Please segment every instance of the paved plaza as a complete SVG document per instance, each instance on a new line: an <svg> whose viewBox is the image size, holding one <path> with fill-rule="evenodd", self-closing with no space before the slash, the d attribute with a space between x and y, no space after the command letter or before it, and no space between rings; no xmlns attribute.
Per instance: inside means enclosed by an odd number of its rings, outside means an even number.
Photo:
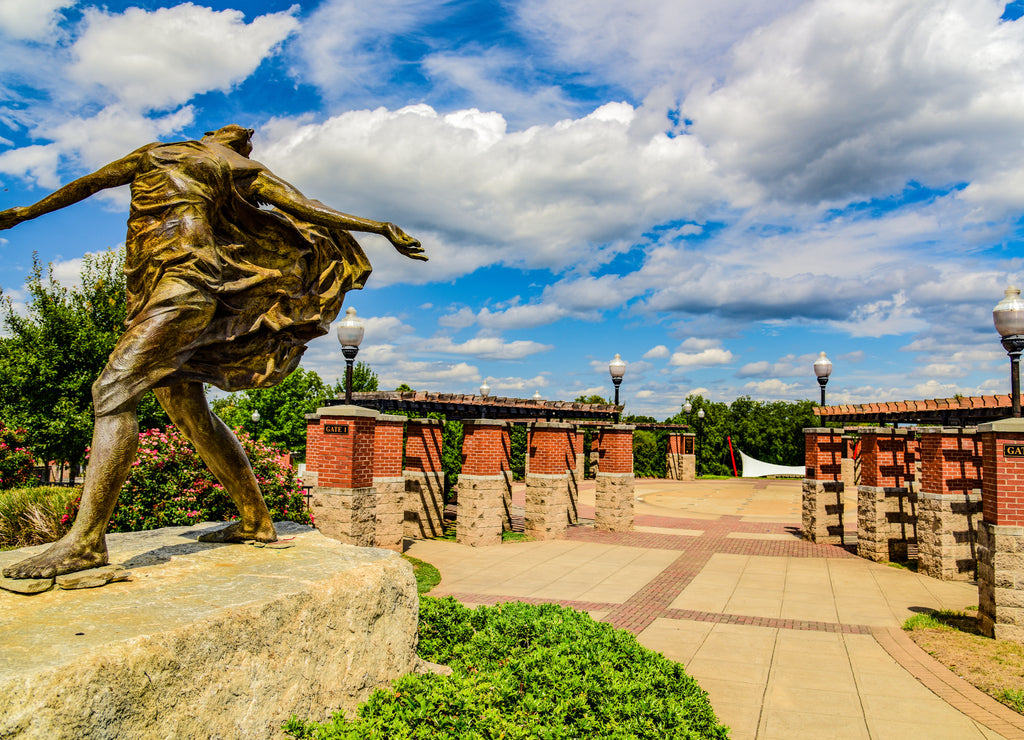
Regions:
<svg viewBox="0 0 1024 740"><path fill-rule="evenodd" d="M960 609L979 603L974 584L945 582L858 558L840 547L811 544L800 539L800 480L730 480L688 482L638 479L635 532L600 533L585 525L570 528L565 539L474 548L439 540L414 540L407 553L438 566L443 579L430 595L453 595L468 606L512 600L555 602L590 612L594 617L635 633L644 645L682 663L707 691L721 720L732 728L732 738L901 738L1024 738L1024 718L967 685L914 645L898 627L911 615L937 608ZM593 517L594 483L581 487L581 518ZM513 495L522 504L522 486Z"/></svg>

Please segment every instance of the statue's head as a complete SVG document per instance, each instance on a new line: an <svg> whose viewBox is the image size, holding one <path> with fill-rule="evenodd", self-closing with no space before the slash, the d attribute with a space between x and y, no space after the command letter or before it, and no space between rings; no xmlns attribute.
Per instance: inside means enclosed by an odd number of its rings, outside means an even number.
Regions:
<svg viewBox="0 0 1024 740"><path fill-rule="evenodd" d="M252 151L251 139L254 134L254 130L234 124L230 124L219 129L204 134L203 141L212 141L232 149L245 156L249 155Z"/></svg>

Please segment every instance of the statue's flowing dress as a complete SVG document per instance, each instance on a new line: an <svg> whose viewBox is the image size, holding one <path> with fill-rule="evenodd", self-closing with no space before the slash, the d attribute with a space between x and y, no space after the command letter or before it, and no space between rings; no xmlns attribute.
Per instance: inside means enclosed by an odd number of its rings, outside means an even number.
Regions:
<svg viewBox="0 0 1024 740"><path fill-rule="evenodd" d="M262 209L244 199L236 190L237 167L213 147L194 141L145 147L132 185L125 260L129 324L93 394L98 412L115 410L140 389L197 380L230 391L275 385L297 366L308 341L326 333L341 307L345 291L361 288L372 269L364 253L350 234L305 222L279 210ZM168 317L180 328L168 336Z"/></svg>

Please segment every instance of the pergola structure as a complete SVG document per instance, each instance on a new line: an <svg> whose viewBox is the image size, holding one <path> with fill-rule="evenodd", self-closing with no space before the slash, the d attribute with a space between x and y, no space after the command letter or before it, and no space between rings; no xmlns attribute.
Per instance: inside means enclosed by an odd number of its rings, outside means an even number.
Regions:
<svg viewBox="0 0 1024 740"><path fill-rule="evenodd" d="M610 404L591 404L533 399L490 397L467 394L448 394L444 393L384 391L380 392L357 392L352 394L352 404L384 413L411 412L423 415L430 413L441 413L449 420L464 420L484 418L511 421L588 421L614 423L623 407ZM328 401L327 406L344 404L343 400Z"/></svg>
<svg viewBox="0 0 1024 740"><path fill-rule="evenodd" d="M1012 404L1010 395L975 396L925 400L821 406L814 408L814 414L824 422L835 422L847 424L863 424L879 426L890 424L894 426L907 425L974 426L980 423L1006 418L1011 415Z"/></svg>

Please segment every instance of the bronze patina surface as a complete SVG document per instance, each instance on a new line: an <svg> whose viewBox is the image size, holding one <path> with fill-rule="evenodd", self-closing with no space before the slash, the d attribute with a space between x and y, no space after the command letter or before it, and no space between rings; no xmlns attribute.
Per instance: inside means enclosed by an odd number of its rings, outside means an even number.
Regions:
<svg viewBox="0 0 1024 740"><path fill-rule="evenodd" d="M175 425L187 436L238 507L241 520L208 536L209 541L276 540L276 533L247 458L237 438L209 408L202 389L205 382L230 391L274 385L296 368L308 341L327 332L348 290L361 288L372 268L349 230L384 235L402 255L426 261L421 244L393 224L347 215L306 197L250 156L253 130L230 124L195 141L148 144L91 174L79 178L33 205L0 211L1 230L78 202L104 189L130 184L131 202L126 242L128 326L93 387L96 423L80 511L69 533L43 553L3 569L12 578L44 578L107 564L106 527L138 446L137 402L152 389Z"/></svg>

